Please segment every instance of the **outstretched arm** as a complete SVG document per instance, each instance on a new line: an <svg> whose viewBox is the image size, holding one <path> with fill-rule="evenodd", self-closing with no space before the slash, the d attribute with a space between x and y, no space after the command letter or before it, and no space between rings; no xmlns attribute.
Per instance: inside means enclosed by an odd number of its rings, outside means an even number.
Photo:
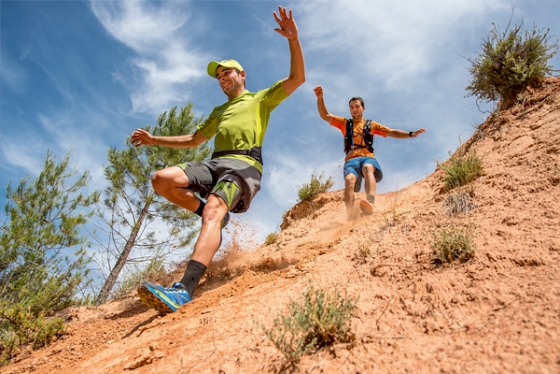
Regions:
<svg viewBox="0 0 560 374"><path fill-rule="evenodd" d="M136 129L131 136L131 143L136 147L143 145L150 146L155 145L176 148L195 148L207 140L206 138L197 131L193 134L174 136L155 136L142 129Z"/></svg>
<svg viewBox="0 0 560 374"><path fill-rule="evenodd" d="M300 44L297 26L292 16L292 10L287 11L285 7L278 7L278 15L273 11L273 15L280 28L275 28L275 31L288 39L291 57L290 70L289 76L282 80L283 87L288 95L295 91L299 86L305 82L305 72L303 52Z"/></svg>
<svg viewBox="0 0 560 374"><path fill-rule="evenodd" d="M407 132L403 130L394 129L388 132L387 136L395 138L407 138L411 137L414 138L426 132L427 131L425 128L421 128L415 131Z"/></svg>
<svg viewBox="0 0 560 374"><path fill-rule="evenodd" d="M332 122L333 116L327 110L324 101L323 94L323 90L321 86L317 86L313 89L317 97L317 105L318 111L322 119L326 121L330 124Z"/></svg>

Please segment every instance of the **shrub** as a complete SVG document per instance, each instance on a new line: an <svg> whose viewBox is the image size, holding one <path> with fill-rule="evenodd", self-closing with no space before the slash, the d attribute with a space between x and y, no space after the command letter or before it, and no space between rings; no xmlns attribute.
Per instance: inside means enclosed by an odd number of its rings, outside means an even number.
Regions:
<svg viewBox="0 0 560 374"><path fill-rule="evenodd" d="M473 200L473 193L464 191L456 191L447 196L442 203L444 209L447 214L451 216L459 214L466 214L477 206Z"/></svg>
<svg viewBox="0 0 560 374"><path fill-rule="evenodd" d="M1 363L6 364L19 352L20 347L31 344L33 349L41 348L46 346L56 337L64 333L65 329L63 320L59 318L45 318L43 310L36 315L30 311L22 308L21 305L9 305L6 303L0 306L0 359Z"/></svg>
<svg viewBox="0 0 560 374"><path fill-rule="evenodd" d="M306 183L302 185L298 192L298 196L301 201L310 200L319 194L326 191L334 185L334 181L332 177L325 181L323 181L324 176L322 172L318 177L313 172L310 183Z"/></svg>
<svg viewBox="0 0 560 374"><path fill-rule="evenodd" d="M509 31L509 26L501 33L493 22L493 28L483 41L479 55L473 59L468 59L471 65L469 70L472 76L472 80L466 88L470 95L487 102L502 100L502 109L506 109L515 103L518 95L525 88L536 83L546 75L550 73L552 69L548 62L556 53L558 47L556 43L550 44L549 29L542 30L533 25L533 29L522 32L522 25L516 25Z"/></svg>
<svg viewBox="0 0 560 374"><path fill-rule="evenodd" d="M43 347L63 331L63 321L59 319L46 319L45 316L78 303L76 292L90 285L89 266L91 259L87 249L89 245L84 228L93 214L91 207L99 201L99 191L86 196L80 191L85 188L90 178L88 171L78 176L76 171L69 168L70 152L59 163L49 150L44 163L44 168L35 179L23 178L15 188L9 182L6 188L5 220L0 226L0 360L5 363L16 354L21 346Z"/></svg>
<svg viewBox="0 0 560 374"><path fill-rule="evenodd" d="M391 202L387 209L382 212L384 218L386 222L382 227L384 228L393 227L395 226L404 219L404 215L397 210L398 202L398 194L394 193L392 197Z"/></svg>
<svg viewBox="0 0 560 374"><path fill-rule="evenodd" d="M359 264L365 264L370 256L371 252L368 241L359 245L357 251L354 255L352 259L356 261Z"/></svg>
<svg viewBox="0 0 560 374"><path fill-rule="evenodd" d="M445 185L443 190L448 191L454 189L454 188L463 186L483 175L484 171L481 159L477 155L475 150L468 155L463 155L459 152L451 156L447 163L438 164L438 168L441 168L445 174L443 181Z"/></svg>
<svg viewBox="0 0 560 374"><path fill-rule="evenodd" d="M464 226L459 228L455 226L449 225L434 230L432 233L432 237L431 246L437 258L442 262L450 262L457 260L464 262L474 257L475 250L475 246L473 242L474 236L474 230L472 226Z"/></svg>
<svg viewBox="0 0 560 374"><path fill-rule="evenodd" d="M269 329L263 328L264 333L291 363L298 363L303 354L318 350L323 347L331 345L337 342L352 342L355 338L351 330L350 322L355 306L355 301L341 296L336 286L332 294L328 294L311 286L303 293L303 300L300 304L294 301L290 303L288 315L281 315L275 318L273 326Z"/></svg>
<svg viewBox="0 0 560 374"><path fill-rule="evenodd" d="M265 245L268 245L276 243L278 238L278 234L275 232L268 234L265 240Z"/></svg>

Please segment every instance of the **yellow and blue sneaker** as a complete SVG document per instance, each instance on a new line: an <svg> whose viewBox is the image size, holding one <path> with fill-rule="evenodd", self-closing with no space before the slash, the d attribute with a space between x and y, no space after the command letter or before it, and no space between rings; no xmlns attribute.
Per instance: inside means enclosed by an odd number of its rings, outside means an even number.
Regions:
<svg viewBox="0 0 560 374"><path fill-rule="evenodd" d="M183 305L191 301L191 297L181 283L177 282L171 288L166 288L157 284L148 281L144 281L137 290L140 300L147 306L156 310L161 313L165 314L173 312Z"/></svg>

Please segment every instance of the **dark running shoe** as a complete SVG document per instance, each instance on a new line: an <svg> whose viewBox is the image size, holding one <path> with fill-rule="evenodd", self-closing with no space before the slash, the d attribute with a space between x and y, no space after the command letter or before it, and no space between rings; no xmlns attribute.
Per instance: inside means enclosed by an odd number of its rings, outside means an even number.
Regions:
<svg viewBox="0 0 560 374"><path fill-rule="evenodd" d="M360 192L362 183L362 179L364 179L360 176L358 176L356 182L355 181L354 192L356 193Z"/></svg>
<svg viewBox="0 0 560 374"><path fill-rule="evenodd" d="M148 281L144 281L137 290L140 300L147 306L156 310L161 313L165 314L170 313L175 311L183 305L191 301L191 297L190 296L181 283L175 283L171 288L166 288L157 284Z"/></svg>

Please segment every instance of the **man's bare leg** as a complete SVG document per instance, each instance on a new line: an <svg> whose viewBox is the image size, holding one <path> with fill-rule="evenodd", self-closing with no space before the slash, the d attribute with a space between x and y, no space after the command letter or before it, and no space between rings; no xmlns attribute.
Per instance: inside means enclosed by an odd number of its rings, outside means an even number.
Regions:
<svg viewBox="0 0 560 374"><path fill-rule="evenodd" d="M367 164L363 167L362 171L365 178L365 190L368 200L368 202L370 197L374 197L376 192L376 182L374 174L375 169L373 165L369 164Z"/></svg>
<svg viewBox="0 0 560 374"><path fill-rule="evenodd" d="M199 212L202 218L201 230L195 246L193 254L190 260L198 262L206 267L209 265L221 242L221 232L223 219L228 212L228 207L225 201L220 197L214 194L210 194L205 204L203 211ZM176 166L157 171L152 178L152 183L156 192L171 202L191 211L196 212L202 203L191 189L186 188L189 184L189 179L182 169Z"/></svg>
<svg viewBox="0 0 560 374"><path fill-rule="evenodd" d="M202 227L192 255L190 259L201 263L207 267L210 263L220 244L221 226L228 209L226 202L220 197L210 193L202 217Z"/></svg>
<svg viewBox="0 0 560 374"><path fill-rule="evenodd" d="M369 214L373 213L374 204L375 200L376 184L374 173L375 169L373 165L369 164L363 165L362 171L365 180L365 184L366 200L362 200L360 203L360 207L364 213Z"/></svg>
<svg viewBox="0 0 560 374"><path fill-rule="evenodd" d="M141 284L137 292L142 302L148 306L157 310L161 313L167 313L175 311L182 305L191 301L195 289L220 244L221 234L221 222L227 212L227 204L219 197L215 195L210 195L205 206L203 202L197 198L192 190L188 189L189 179L181 168L173 166L156 172L152 178L152 185L157 193L172 203L189 210L202 217L202 228L195 246L194 254L188 264L184 275L182 279L169 288L147 281Z"/></svg>
<svg viewBox="0 0 560 374"><path fill-rule="evenodd" d="M344 200L346 208L347 215L347 219L350 220L354 218L354 190L355 184L357 179L355 175L350 173L345 176L345 181Z"/></svg>
<svg viewBox="0 0 560 374"><path fill-rule="evenodd" d="M187 268L182 279L170 288L166 288L150 282L143 282L138 291L139 296L143 303L163 313L168 313L174 311L182 305L192 300L195 289L210 263L214 255L218 250L221 240L222 221L228 212L228 207L225 201L217 195L211 194L208 198L206 205L202 213L202 227L192 256L187 265Z"/></svg>

